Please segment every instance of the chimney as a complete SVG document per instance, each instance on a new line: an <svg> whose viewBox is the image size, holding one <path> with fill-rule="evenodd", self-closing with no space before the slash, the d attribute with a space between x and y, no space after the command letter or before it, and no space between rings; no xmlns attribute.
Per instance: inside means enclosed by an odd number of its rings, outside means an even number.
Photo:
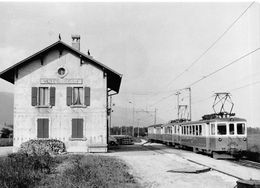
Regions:
<svg viewBox="0 0 260 188"><path fill-rule="evenodd" d="M80 35L74 35L70 36L72 37L72 47L79 51L80 51Z"/></svg>

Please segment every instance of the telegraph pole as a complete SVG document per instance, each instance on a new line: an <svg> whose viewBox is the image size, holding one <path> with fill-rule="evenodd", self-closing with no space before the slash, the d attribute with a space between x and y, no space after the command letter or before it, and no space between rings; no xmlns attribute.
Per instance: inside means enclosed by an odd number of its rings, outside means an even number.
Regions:
<svg viewBox="0 0 260 188"><path fill-rule="evenodd" d="M156 115L157 111L157 109L155 107L154 114L154 124L156 124L156 120L157 116L156 118L157 113Z"/></svg>
<svg viewBox="0 0 260 188"><path fill-rule="evenodd" d="M178 90L176 94L177 96L177 117L179 120L179 98L180 92Z"/></svg>

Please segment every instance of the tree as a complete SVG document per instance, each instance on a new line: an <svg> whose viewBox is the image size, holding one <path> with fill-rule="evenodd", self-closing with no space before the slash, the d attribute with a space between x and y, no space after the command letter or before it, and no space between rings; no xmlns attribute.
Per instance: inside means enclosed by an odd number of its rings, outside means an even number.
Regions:
<svg viewBox="0 0 260 188"><path fill-rule="evenodd" d="M12 136L13 134L13 130L11 130L7 128L2 128L1 133L1 138L8 138Z"/></svg>

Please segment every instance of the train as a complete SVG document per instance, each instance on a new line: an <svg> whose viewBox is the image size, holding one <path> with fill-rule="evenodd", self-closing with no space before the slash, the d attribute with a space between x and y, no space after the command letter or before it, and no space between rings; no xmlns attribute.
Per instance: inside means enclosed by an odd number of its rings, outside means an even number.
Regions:
<svg viewBox="0 0 260 188"><path fill-rule="evenodd" d="M220 154L227 154L238 158L242 157L247 150L247 123L246 119L235 117L230 114L212 114L203 116L201 120L195 121L190 121L179 119L170 121L164 124L157 124L148 126L148 138L150 142L159 142L175 146L179 148L191 148L195 152L200 152L208 154L212 156Z"/></svg>

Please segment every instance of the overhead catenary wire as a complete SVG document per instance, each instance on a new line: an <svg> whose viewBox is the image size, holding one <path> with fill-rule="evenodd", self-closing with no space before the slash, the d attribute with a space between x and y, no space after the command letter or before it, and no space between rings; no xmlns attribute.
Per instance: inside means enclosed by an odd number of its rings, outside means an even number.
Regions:
<svg viewBox="0 0 260 188"><path fill-rule="evenodd" d="M206 75L192 83L187 87L189 87L193 86L198 83L207 78L213 75L226 68L238 62L242 59L243 59L248 56L254 53L260 49L260 47L256 48L256 49L249 52L243 55L229 63L222 67Z"/></svg>
<svg viewBox="0 0 260 188"><path fill-rule="evenodd" d="M256 49L249 52L243 55L222 67L206 75L192 83L185 88L188 88L197 84L203 80L211 76L228 67L238 62L244 58L256 52L256 51L260 50L260 47L256 48ZM156 102L151 105L151 106L155 106L153 105L157 104L162 101L174 95L175 95L176 92L180 90L175 90L175 92L167 96L162 98Z"/></svg>
<svg viewBox="0 0 260 188"><path fill-rule="evenodd" d="M199 61L203 56L207 54L207 52L211 49L216 45L218 41L220 41L229 30L236 24L239 20L248 10L255 2L253 2L237 17L231 24L210 46L199 56L182 72L175 77L174 79L169 82L166 86L167 87L175 81L184 74L184 73L189 71L195 64L199 62Z"/></svg>

